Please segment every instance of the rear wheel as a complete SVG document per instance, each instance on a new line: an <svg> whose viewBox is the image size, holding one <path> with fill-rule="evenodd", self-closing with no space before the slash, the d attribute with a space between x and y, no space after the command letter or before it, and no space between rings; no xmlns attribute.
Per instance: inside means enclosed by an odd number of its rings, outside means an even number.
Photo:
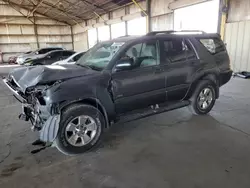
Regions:
<svg viewBox="0 0 250 188"><path fill-rule="evenodd" d="M212 82L208 80L202 80L198 85L190 100L191 100L191 102L190 109L192 113L197 114L206 114L210 112L213 107L216 100L215 89L215 84Z"/></svg>
<svg viewBox="0 0 250 188"><path fill-rule="evenodd" d="M100 140L102 135L105 122L102 113L96 108L89 105L77 104L71 106L64 111L62 115L62 119L61 119L57 137L55 141L55 145L59 151L67 155L74 155L83 153L89 150L95 146Z"/></svg>

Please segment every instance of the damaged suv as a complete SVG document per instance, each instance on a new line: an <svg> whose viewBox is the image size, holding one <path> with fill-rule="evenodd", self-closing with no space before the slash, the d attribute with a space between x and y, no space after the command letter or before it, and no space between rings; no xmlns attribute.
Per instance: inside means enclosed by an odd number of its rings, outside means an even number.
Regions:
<svg viewBox="0 0 250 188"><path fill-rule="evenodd" d="M104 129L117 122L125 122L183 107L188 106L196 114L207 114L212 108L219 95L219 88L230 80L232 74L226 49L218 34L207 34L203 33L189 34L171 31L164 31L160 32L153 32L141 37L135 37L127 36L100 43L93 47L74 64L68 65L54 65L15 68L3 82L14 92L14 96L22 103L22 111L20 118L27 121L31 121L34 130L39 131L40 140L52 146L56 146L58 150L65 154L71 155L83 153L99 143L103 134Z"/></svg>

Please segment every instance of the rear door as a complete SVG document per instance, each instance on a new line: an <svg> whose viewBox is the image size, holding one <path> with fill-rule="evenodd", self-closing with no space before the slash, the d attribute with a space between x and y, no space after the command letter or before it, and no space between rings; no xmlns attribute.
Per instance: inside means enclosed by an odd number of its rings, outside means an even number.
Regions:
<svg viewBox="0 0 250 188"><path fill-rule="evenodd" d="M182 100L185 96L192 82L192 80L197 70L199 70L202 66L189 39L187 38L183 38L179 36L172 36L167 37L161 37L160 43L161 47L161 66L166 76L166 84L167 100L170 101Z"/></svg>

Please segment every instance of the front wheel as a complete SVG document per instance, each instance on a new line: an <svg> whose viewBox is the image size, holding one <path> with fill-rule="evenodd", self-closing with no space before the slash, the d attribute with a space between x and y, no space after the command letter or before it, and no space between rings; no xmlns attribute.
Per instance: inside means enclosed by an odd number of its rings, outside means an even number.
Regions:
<svg viewBox="0 0 250 188"><path fill-rule="evenodd" d="M62 114L58 134L55 140L55 144L58 150L63 153L67 155L75 155L83 153L89 150L95 146L100 141L103 131L105 122L102 113L96 108L92 106L88 105L81 104L77 104L71 106L65 110Z"/></svg>
<svg viewBox="0 0 250 188"><path fill-rule="evenodd" d="M210 112L214 105L216 100L215 89L215 84L212 82L208 80L203 80L201 81L200 81L190 100L191 100L190 109L192 113L201 115L206 114Z"/></svg>

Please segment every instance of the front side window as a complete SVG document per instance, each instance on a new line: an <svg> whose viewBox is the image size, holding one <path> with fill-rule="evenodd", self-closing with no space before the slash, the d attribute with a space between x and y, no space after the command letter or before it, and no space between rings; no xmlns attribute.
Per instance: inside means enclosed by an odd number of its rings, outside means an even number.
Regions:
<svg viewBox="0 0 250 188"><path fill-rule="evenodd" d="M184 61L188 59L196 59L196 58L195 54L190 44L186 41L185 40L176 38L177 39L171 39L163 41L163 48L164 62L170 62L172 63Z"/></svg>
<svg viewBox="0 0 250 188"><path fill-rule="evenodd" d="M75 62L79 60L84 53L80 53L78 54L73 57L73 61Z"/></svg>
<svg viewBox="0 0 250 188"><path fill-rule="evenodd" d="M96 45L84 54L76 63L77 65L82 66L87 66L93 69L98 70L102 70L107 67L107 66L111 60L124 43L125 42L104 42Z"/></svg>
<svg viewBox="0 0 250 188"><path fill-rule="evenodd" d="M133 59L133 63L132 68L134 69L138 68L143 67L153 66L158 64L158 59L159 61L157 50L157 42L155 41L150 41L148 42L136 44L131 47L127 50L125 54L122 58L131 58Z"/></svg>

